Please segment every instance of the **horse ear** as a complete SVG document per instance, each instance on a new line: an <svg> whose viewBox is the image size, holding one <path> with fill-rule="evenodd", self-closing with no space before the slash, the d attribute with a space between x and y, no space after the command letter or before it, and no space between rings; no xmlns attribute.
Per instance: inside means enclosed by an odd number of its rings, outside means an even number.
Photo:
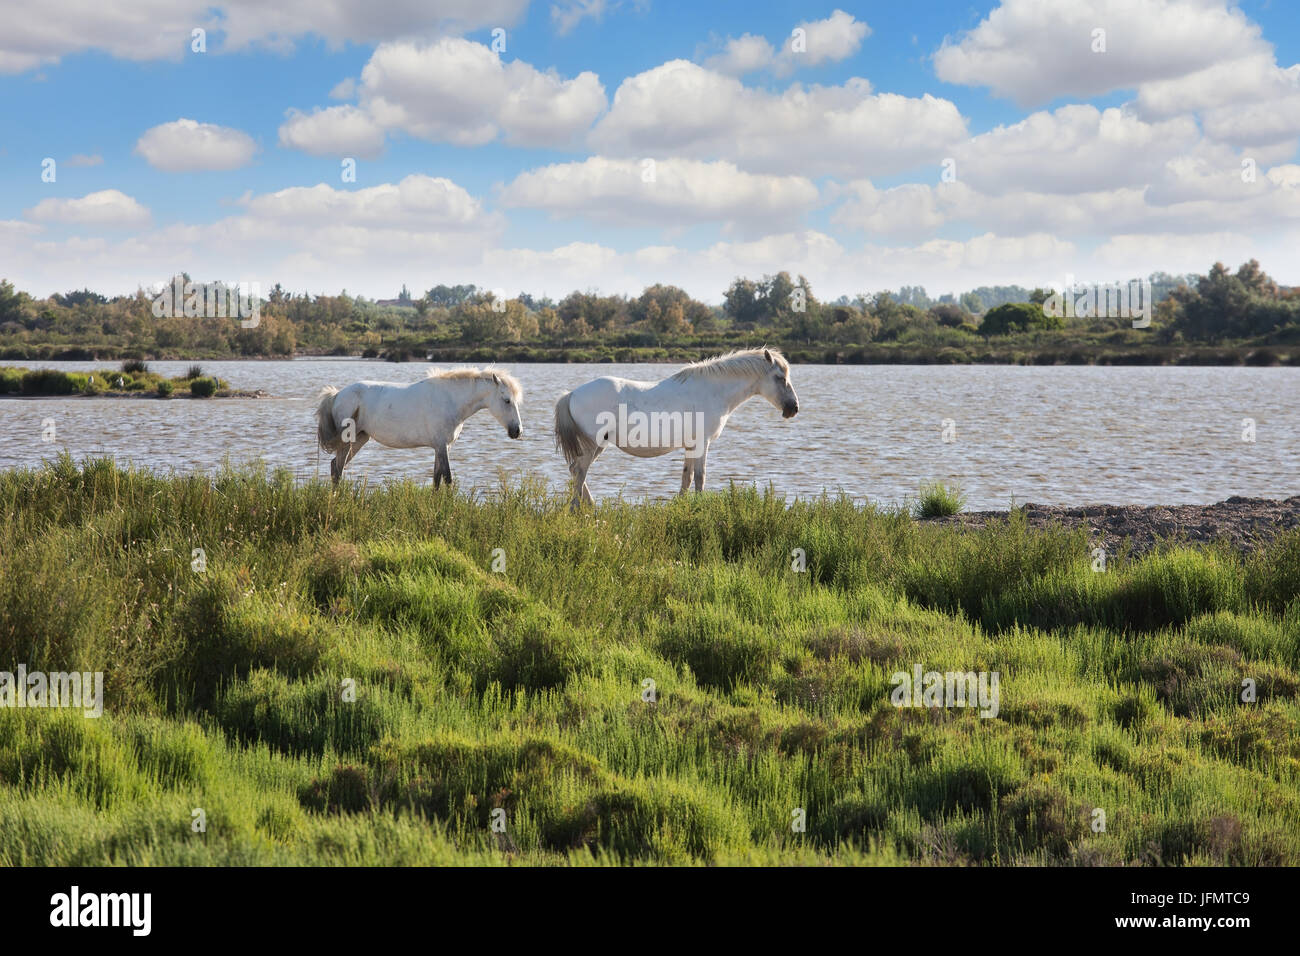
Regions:
<svg viewBox="0 0 1300 956"><path fill-rule="evenodd" d="M492 380L494 384L499 385L500 381L498 374L494 373L492 375Z"/></svg>
<svg viewBox="0 0 1300 956"><path fill-rule="evenodd" d="M764 358L771 364L775 364L769 349L764 349Z"/></svg>

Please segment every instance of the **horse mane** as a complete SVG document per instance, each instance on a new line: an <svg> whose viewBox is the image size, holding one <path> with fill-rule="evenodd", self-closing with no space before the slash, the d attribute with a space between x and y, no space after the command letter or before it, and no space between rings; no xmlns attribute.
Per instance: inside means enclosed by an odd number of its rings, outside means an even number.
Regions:
<svg viewBox="0 0 1300 956"><path fill-rule="evenodd" d="M788 375L789 363L777 349L752 348L737 350L687 365L672 376L673 380L684 381L697 377L718 378L736 376L756 376L765 373L774 365ZM774 362L770 364L764 354L768 352Z"/></svg>
<svg viewBox="0 0 1300 956"><path fill-rule="evenodd" d="M449 379L456 380L479 380L490 381L494 376L507 385L511 392L513 398L517 403L522 397L522 386L516 378L506 371L492 368L482 369L473 367L443 370L437 369L429 369L426 374L427 378Z"/></svg>

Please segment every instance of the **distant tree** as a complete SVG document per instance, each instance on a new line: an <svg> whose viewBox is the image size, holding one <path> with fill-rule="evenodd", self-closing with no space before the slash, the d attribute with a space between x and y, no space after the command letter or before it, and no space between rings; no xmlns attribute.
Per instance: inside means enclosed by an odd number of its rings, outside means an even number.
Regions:
<svg viewBox="0 0 1300 956"><path fill-rule="evenodd" d="M1055 329L1064 327L1064 323L1062 317L1047 315L1040 306L1030 303L1006 303L989 310L982 318L979 328L980 333L986 336L1010 334L1036 329Z"/></svg>
<svg viewBox="0 0 1300 956"><path fill-rule="evenodd" d="M930 307L929 312L939 326L951 328L966 328L973 329L976 323L973 315L955 303L949 302L940 302Z"/></svg>
<svg viewBox="0 0 1300 956"><path fill-rule="evenodd" d="M1292 297L1262 271L1257 261L1252 259L1233 273L1222 262L1216 262L1205 276L1198 277L1195 286L1176 287L1170 294L1172 321L1171 332L1188 339L1213 340L1266 336L1286 327L1300 322L1300 300Z"/></svg>
<svg viewBox="0 0 1300 956"><path fill-rule="evenodd" d="M450 286L439 284L426 292L425 297L433 307L452 308L467 302L478 293L477 287L473 284Z"/></svg>
<svg viewBox="0 0 1300 956"><path fill-rule="evenodd" d="M476 296L474 301L465 303L452 310L452 324L458 330L461 340L467 344L488 345L497 345L517 342L536 337L539 330L537 317L515 299L496 304L491 294Z"/></svg>
<svg viewBox="0 0 1300 956"><path fill-rule="evenodd" d="M932 303L923 286L902 286L895 298L899 303L913 306L926 310Z"/></svg>
<svg viewBox="0 0 1300 956"><path fill-rule="evenodd" d="M7 280L0 280L0 322L15 321L21 321L25 316L25 306L28 298L25 293L16 292L12 283Z"/></svg>
<svg viewBox="0 0 1300 956"><path fill-rule="evenodd" d="M651 330L662 335L687 334L693 331L696 322L705 321L710 317L711 311L707 306L691 298L686 291L673 285L656 284L643 290L642 294L628 304L629 319L635 323L645 323Z"/></svg>
<svg viewBox="0 0 1300 956"><path fill-rule="evenodd" d="M574 291L557 305L557 312L570 334L583 335L588 330L601 331L624 325L629 321L627 300L619 296L603 297L593 292L582 292Z"/></svg>
<svg viewBox="0 0 1300 956"><path fill-rule="evenodd" d="M92 291L88 289L77 290L63 294L55 294L51 296L51 300L64 307L73 307L88 303L98 305L107 303L107 298L101 294Z"/></svg>
<svg viewBox="0 0 1300 956"><path fill-rule="evenodd" d="M747 278L737 278L724 293L724 312L737 328L746 329L755 327L764 317L764 303L757 283Z"/></svg>

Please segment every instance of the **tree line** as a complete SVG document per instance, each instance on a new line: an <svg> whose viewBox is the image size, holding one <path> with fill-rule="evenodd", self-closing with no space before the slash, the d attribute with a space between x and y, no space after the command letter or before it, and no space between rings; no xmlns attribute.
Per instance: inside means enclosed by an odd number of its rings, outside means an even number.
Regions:
<svg viewBox="0 0 1300 956"><path fill-rule="evenodd" d="M1154 274L1148 278L1156 306L1152 326L1134 339L1129 318L1096 314L1063 318L1042 309L1052 290L993 285L932 299L920 285L821 302L806 277L783 271L759 278L737 277L723 293L720 305L705 304L674 285L654 284L635 297L576 290L558 301L523 293L507 298L471 284L434 286L417 298L404 286L396 299L378 301L360 296L294 293L277 284L262 298L258 325L246 328L237 321L181 314L157 318L148 291L111 297L86 289L37 298L0 279L0 358L136 355L162 357L278 356L301 354L419 355L420 351L534 346L555 352L612 349L642 351L704 349L762 342L776 346L839 349L898 346L916 349L960 349L1005 339L1043 343L1054 341L1286 345L1300 343L1300 288L1279 285L1253 259L1234 271L1217 262L1203 275Z"/></svg>

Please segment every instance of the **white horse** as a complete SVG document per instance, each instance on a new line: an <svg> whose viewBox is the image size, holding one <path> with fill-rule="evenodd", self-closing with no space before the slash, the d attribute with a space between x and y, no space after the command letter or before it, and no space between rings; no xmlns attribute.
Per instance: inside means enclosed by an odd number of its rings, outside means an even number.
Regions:
<svg viewBox="0 0 1300 956"><path fill-rule="evenodd" d="M436 451L434 487L452 480L447 449L460 435L464 421L480 410L487 408L514 440L521 436L520 407L523 393L518 381L505 372L472 368L447 371L431 370L425 379L407 385L365 381L349 385L341 390L331 387L322 389L316 414L319 445L336 456L331 463L332 480L337 484L346 465L370 439L392 448L433 447Z"/></svg>
<svg viewBox="0 0 1300 956"><path fill-rule="evenodd" d="M585 481L588 469L604 447L611 444L636 457L657 457L682 447L686 453L680 492L686 493L693 477L696 492L704 489L706 457L710 443L719 436L732 412L747 399L761 395L788 419L798 413L798 398L790 382L788 361L775 350L750 348L688 365L669 378L656 383L611 377L597 378L562 396L555 409L556 446L564 455L574 479L573 507L593 500Z"/></svg>

